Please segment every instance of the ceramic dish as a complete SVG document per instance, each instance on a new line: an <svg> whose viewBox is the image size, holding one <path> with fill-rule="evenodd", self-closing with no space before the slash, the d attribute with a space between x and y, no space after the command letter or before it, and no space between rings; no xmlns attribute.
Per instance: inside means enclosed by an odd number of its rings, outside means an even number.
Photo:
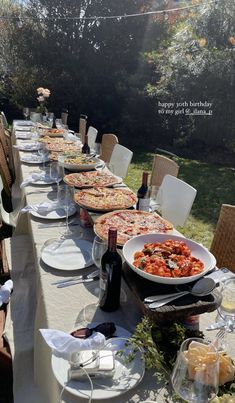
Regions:
<svg viewBox="0 0 235 403"><path fill-rule="evenodd" d="M128 241L126 243L123 248L123 255L127 263L133 271L142 277L151 281L159 283L176 285L188 283L196 280L205 275L209 271L216 266L216 261L214 257L208 250L198 243L186 238L180 236L168 234L148 234L134 237ZM134 257L134 253L141 251L146 243L163 242L169 239L185 242L188 247L190 248L192 256L198 258L204 263L204 267L203 271L198 274L190 276L184 277L165 277L151 274L142 270L138 268L133 265Z"/></svg>
<svg viewBox="0 0 235 403"><path fill-rule="evenodd" d="M30 211L31 215L37 218L40 218L50 220L55 220L62 219L66 218L66 214L64 209L62 208L56 208L55 210L49 211L41 214L35 211ZM74 206L69 207L68 216L69 217L76 213L76 207Z"/></svg>
<svg viewBox="0 0 235 403"><path fill-rule="evenodd" d="M20 158L21 162L24 162L30 164L42 164L49 161L49 157L43 158L39 155L35 154L22 154Z"/></svg>
<svg viewBox="0 0 235 403"><path fill-rule="evenodd" d="M96 166L101 164L104 162L99 159L95 157L88 157L85 155L80 153L75 156L70 157L69 155L61 155L58 157L58 161L60 165L61 165L65 168L71 171L89 171L95 169Z"/></svg>

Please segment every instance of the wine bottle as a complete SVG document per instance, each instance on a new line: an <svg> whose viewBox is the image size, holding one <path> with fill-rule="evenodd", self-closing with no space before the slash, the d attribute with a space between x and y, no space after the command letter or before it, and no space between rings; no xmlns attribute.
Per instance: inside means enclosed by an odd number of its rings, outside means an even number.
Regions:
<svg viewBox="0 0 235 403"><path fill-rule="evenodd" d="M86 154L90 154L90 148L88 144L88 136L87 134L85 135L84 144L82 148L82 153Z"/></svg>
<svg viewBox="0 0 235 403"><path fill-rule="evenodd" d="M120 304L121 277L122 263L121 257L117 251L116 247L117 239L117 228L109 228L108 239L108 248L102 257L101 261L100 284L100 289L99 306L103 311L112 312L118 309Z"/></svg>
<svg viewBox="0 0 235 403"><path fill-rule="evenodd" d="M138 199L136 207L137 210L145 211L149 211L150 202L150 198L148 184L148 172L143 172L142 179L142 184L140 188L138 189L137 196Z"/></svg>
<svg viewBox="0 0 235 403"><path fill-rule="evenodd" d="M52 129L53 128L57 128L56 123L56 118L54 114L53 119Z"/></svg>

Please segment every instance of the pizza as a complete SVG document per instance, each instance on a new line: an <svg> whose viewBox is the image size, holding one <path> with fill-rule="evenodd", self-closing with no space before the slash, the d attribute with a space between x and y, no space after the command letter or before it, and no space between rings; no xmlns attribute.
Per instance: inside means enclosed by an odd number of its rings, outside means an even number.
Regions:
<svg viewBox="0 0 235 403"><path fill-rule="evenodd" d="M88 172L72 173L64 176L64 182L71 186L81 188L102 187L111 186L115 184L120 183L121 179L119 178L104 172L100 171L86 171Z"/></svg>
<svg viewBox="0 0 235 403"><path fill-rule="evenodd" d="M102 239L107 240L108 238L108 231L111 226L117 228L117 243L120 245L124 245L124 243L134 236L146 234L151 233L170 233L173 229L173 225L156 214L143 211L135 210L120 210L105 214L100 217L96 220L94 229L96 234Z"/></svg>
<svg viewBox="0 0 235 403"><path fill-rule="evenodd" d="M85 208L94 210L103 211L108 211L113 210L130 208L136 203L137 199L136 195L132 191L127 188L113 188L97 187L95 188L81 190L76 193L74 198L76 203Z"/></svg>
<svg viewBox="0 0 235 403"><path fill-rule="evenodd" d="M52 129L41 129L43 130L42 132L42 136L64 136L62 135L66 132L65 131L64 129L50 128Z"/></svg>
<svg viewBox="0 0 235 403"><path fill-rule="evenodd" d="M74 144L74 143L59 142L56 142L52 143L47 143L46 147L49 151L56 152L81 152L81 147Z"/></svg>

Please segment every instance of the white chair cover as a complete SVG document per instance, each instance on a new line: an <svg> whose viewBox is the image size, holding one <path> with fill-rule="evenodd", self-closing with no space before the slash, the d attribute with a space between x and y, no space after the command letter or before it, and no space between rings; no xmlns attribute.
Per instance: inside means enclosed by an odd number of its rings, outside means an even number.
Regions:
<svg viewBox="0 0 235 403"><path fill-rule="evenodd" d="M191 210L194 200L196 196L197 190L185 182L175 177L170 175L166 175L163 180L158 192L156 200L156 204L159 205L159 209L162 215L162 217L168 220L175 226L179 226L183 227L185 224Z"/></svg>
<svg viewBox="0 0 235 403"><path fill-rule="evenodd" d="M113 168L113 173L116 175L122 177L120 178L125 178L127 174L130 162L131 162L133 154L133 152L127 148L119 144L116 144L113 149L109 163Z"/></svg>

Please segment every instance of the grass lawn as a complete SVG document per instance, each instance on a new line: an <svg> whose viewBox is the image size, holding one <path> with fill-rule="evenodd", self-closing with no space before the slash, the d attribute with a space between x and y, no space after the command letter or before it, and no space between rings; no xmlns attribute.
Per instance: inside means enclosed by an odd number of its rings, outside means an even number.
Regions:
<svg viewBox="0 0 235 403"><path fill-rule="evenodd" d="M197 195L192 208L191 213L184 228L179 228L180 232L189 238L202 243L205 247L210 247L219 213L221 204L225 203L230 204L235 204L235 168L229 167L224 167L189 159L178 158L177 162L180 166L178 177L191 185L197 189ZM151 172L153 154L141 152L139 153L134 153L133 161L130 167L126 181L127 185L136 192L141 183L142 173L143 169Z"/></svg>

